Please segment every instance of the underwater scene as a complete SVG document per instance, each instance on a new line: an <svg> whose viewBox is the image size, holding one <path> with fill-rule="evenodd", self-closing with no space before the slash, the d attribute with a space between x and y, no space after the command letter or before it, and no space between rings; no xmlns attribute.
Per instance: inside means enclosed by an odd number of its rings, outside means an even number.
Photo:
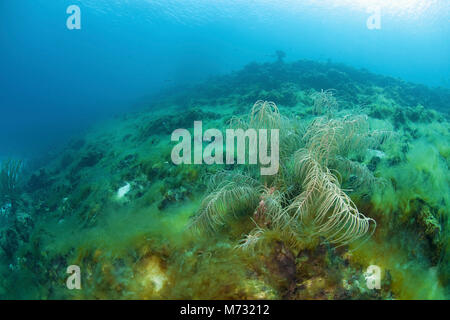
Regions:
<svg viewBox="0 0 450 320"><path fill-rule="evenodd" d="M57 0L1 0L0 13L0 300L126 299L185 300L450 300L450 2L445 0L304 0L213 0Z"/></svg>

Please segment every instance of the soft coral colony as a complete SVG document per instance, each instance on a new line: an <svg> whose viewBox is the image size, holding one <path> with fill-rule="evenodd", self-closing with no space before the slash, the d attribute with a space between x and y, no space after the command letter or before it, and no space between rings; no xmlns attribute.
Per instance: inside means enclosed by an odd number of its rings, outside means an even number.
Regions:
<svg viewBox="0 0 450 320"><path fill-rule="evenodd" d="M338 176L346 183L356 171L361 180L358 184L365 184L369 187L378 182L369 170L357 162L349 159L357 153L364 154L369 147L376 148L385 141L389 133L369 131L366 118L362 116L345 116L339 119L324 117L317 118L304 128L297 121L282 116L274 102L258 101L253 107L248 119L232 120L243 128L251 127L277 129L281 132L280 151L283 155L281 170L276 176L261 178L251 176L251 172L245 173L236 170L216 173L211 180L211 193L204 199L200 210L194 219L193 226L205 227L213 230L230 218L253 212L253 219L256 227L239 246L245 248L255 246L266 230L277 231L285 240L294 241L315 237L322 237L329 243L343 245L362 238L374 232L376 224L374 220L366 217L359 212L355 204L341 188Z"/></svg>

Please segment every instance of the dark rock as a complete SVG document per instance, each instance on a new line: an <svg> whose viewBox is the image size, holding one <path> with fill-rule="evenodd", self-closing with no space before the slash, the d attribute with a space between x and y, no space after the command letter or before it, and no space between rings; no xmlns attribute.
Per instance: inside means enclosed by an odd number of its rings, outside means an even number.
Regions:
<svg viewBox="0 0 450 320"><path fill-rule="evenodd" d="M96 165L103 157L103 154L100 152L96 151L92 151L87 154L83 156L78 165L78 169L84 168L87 167L92 167Z"/></svg>

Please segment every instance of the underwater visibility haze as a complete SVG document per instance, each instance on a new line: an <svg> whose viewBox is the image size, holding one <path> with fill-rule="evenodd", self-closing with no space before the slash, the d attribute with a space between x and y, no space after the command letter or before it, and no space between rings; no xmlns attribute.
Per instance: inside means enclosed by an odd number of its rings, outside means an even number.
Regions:
<svg viewBox="0 0 450 320"><path fill-rule="evenodd" d="M329 299L450 299L449 239L450 184L450 2L445 0L279 0L129 0L2 0L0 10L0 299Z"/></svg>

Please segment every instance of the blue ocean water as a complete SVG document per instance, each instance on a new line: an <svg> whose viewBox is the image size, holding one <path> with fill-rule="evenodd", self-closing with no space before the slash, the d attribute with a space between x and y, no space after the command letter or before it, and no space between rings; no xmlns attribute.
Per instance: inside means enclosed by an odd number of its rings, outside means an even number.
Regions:
<svg viewBox="0 0 450 320"><path fill-rule="evenodd" d="M450 66L450 2L446 0L330 0L318 1L282 0L278 1L258 0L123 0L1 0L0 8L0 155L13 154L25 156L56 146L95 121L143 103L151 104L148 96L164 87L199 81L211 75L221 74L239 69L250 62L273 61L275 50L283 50L287 55L286 60L309 59L319 61L329 60L431 86L449 86ZM81 30L68 30L66 8L71 5L78 5L81 11ZM377 7L380 11L380 29L368 29L367 21Z"/></svg>

